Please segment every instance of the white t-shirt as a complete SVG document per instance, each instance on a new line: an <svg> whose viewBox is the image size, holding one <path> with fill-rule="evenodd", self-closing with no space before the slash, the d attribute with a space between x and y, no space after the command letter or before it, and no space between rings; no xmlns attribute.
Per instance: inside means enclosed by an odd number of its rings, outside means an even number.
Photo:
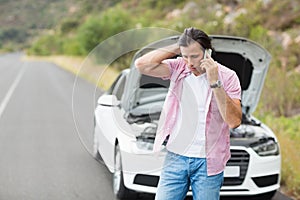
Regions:
<svg viewBox="0 0 300 200"><path fill-rule="evenodd" d="M170 136L167 147L169 151L185 156L192 157L206 158L205 143L205 128L206 124L205 105L208 93L208 84L206 74L196 76L192 73L184 79L183 84L182 94L180 102L180 106L175 129Z"/></svg>

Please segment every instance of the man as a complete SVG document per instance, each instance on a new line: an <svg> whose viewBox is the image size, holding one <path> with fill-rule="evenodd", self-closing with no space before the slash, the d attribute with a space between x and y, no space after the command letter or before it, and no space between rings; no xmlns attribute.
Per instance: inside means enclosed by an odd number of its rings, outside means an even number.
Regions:
<svg viewBox="0 0 300 200"><path fill-rule="evenodd" d="M159 183L155 199L160 200L180 200L184 199L191 185L194 200L215 200L219 199L219 195L223 180L223 173L226 163L230 157L230 143L229 128L234 128L240 125L242 115L240 99L241 97L241 90L239 80L235 72L214 61L209 54L207 49L212 49L211 41L207 34L198 29L192 28L187 28L179 38L178 43L170 46L152 51L137 59L135 64L141 73L151 76L160 77L164 79L170 79L170 86L161 115L158 129L154 145L154 151L158 151L168 136L169 136L168 142L166 146L168 152L166 156ZM180 54L181 52L181 57L173 58Z"/></svg>

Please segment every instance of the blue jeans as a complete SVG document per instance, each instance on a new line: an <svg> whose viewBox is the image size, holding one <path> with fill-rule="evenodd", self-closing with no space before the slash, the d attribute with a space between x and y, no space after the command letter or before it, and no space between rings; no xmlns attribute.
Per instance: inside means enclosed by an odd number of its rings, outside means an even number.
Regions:
<svg viewBox="0 0 300 200"><path fill-rule="evenodd" d="M219 174L211 176L207 176L207 167L205 158L195 158L182 156L171 152L168 152L165 159L158 186L158 189L154 200L182 200L185 198L190 186L191 186L193 196L193 200L219 200L220 193L220 189L222 185L223 181L223 172Z"/></svg>

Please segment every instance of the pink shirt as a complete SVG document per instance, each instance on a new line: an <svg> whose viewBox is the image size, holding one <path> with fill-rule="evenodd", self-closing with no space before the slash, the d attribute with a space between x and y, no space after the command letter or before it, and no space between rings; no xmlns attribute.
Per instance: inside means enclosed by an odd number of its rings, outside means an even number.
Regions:
<svg viewBox="0 0 300 200"><path fill-rule="evenodd" d="M226 164L230 157L230 139L229 128L222 118L219 112L216 101L211 89L209 88L205 106L206 122L206 128L205 132L206 140L206 148L207 170L208 175L214 175L224 171ZM170 72L170 77L164 77L164 79L170 79L170 87L164 103L154 144L154 152L157 152L162 149L162 145L167 136L171 134L176 122L176 119L179 107L180 99L182 92L183 81L186 76L191 73L183 59L179 57L176 59L170 59L163 61L165 63L169 65L171 73ZM224 90L230 98L237 99L241 99L241 89L239 79L234 71L218 63L219 80L222 81Z"/></svg>

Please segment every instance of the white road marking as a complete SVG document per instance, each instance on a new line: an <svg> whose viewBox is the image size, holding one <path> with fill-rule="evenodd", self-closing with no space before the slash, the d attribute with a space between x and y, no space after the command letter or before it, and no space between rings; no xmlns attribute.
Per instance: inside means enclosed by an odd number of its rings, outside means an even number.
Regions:
<svg viewBox="0 0 300 200"><path fill-rule="evenodd" d="M6 94L0 105L0 119L2 115L11 97L13 93L20 81L25 71L25 67L22 67L22 68L19 72L9 89Z"/></svg>

